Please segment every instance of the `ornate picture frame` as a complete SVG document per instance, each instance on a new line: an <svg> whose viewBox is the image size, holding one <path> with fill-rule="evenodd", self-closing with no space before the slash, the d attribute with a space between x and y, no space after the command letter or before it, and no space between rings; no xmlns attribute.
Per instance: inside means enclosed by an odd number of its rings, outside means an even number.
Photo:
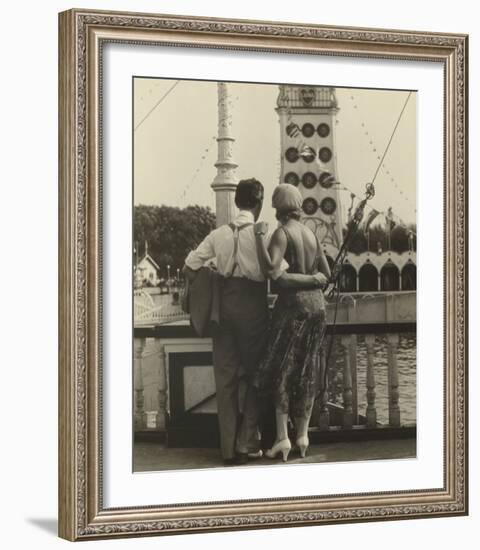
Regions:
<svg viewBox="0 0 480 550"><path fill-rule="evenodd" d="M59 535L71 541L109 537L171 534L384 520L464 515L468 513L467 368L467 261L468 37L464 35L253 21L228 20L168 15L106 12L75 9L59 14L59 297ZM260 498L238 501L182 503L108 508L104 504L103 438L104 434L102 336L106 321L102 308L102 277L103 255L107 243L103 242L102 86L103 50L106 44L204 48L255 52L266 55L290 53L378 60L431 61L442 64L444 77L444 215L444 369L443 487L386 492L348 493L339 495Z"/></svg>

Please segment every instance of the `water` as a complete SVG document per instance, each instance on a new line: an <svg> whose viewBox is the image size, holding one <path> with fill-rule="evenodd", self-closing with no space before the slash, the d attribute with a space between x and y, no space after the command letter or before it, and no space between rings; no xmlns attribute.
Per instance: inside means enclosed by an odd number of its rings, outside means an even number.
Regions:
<svg viewBox="0 0 480 550"><path fill-rule="evenodd" d="M397 362L399 374L399 402L402 424L416 423L416 337L415 333L399 334L399 342L397 352ZM388 424L388 368L386 336L378 335L374 345L374 369L376 385L375 389L376 395L377 421L383 424ZM329 400L340 405L343 404L342 390L343 364L343 350L339 342L340 338L336 337L335 345L332 351L332 358L335 357L329 375ZM364 336L357 335L357 369L358 413L365 416L367 407L366 386L367 353ZM188 318L181 309L180 305L174 302L172 294L161 295L157 293L152 295L155 307L159 308L167 323L173 320Z"/></svg>
<svg viewBox="0 0 480 550"><path fill-rule="evenodd" d="M399 380L399 402L402 424L411 423L416 424L416 334L399 334L399 344L397 350L397 360ZM376 387L375 386L376 397L375 401L377 412L377 421L383 424L388 424L388 368L386 336L378 335L374 347L374 368ZM365 415L367 403L366 387L367 353L364 337L359 335L357 339L357 370L358 410L359 414ZM342 349L337 340L334 350L336 357L334 365L332 365L329 378L330 382L330 400L340 405L343 403L342 390L343 360Z"/></svg>

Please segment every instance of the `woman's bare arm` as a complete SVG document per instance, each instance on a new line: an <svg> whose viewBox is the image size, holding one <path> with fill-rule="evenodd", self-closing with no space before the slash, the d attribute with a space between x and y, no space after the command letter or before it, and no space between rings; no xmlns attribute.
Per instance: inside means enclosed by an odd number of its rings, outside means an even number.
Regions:
<svg viewBox="0 0 480 550"><path fill-rule="evenodd" d="M271 238L270 243L268 248L268 252L270 259L271 266L270 268L273 272L277 272L279 270L286 253L287 245L287 239L284 231L279 227L274 232Z"/></svg>
<svg viewBox="0 0 480 550"><path fill-rule="evenodd" d="M265 278L268 278L270 273L273 269L273 265L271 257L267 247L266 241L264 236L267 232L267 226L265 222L258 222L254 227L255 240L256 244L257 254L261 270Z"/></svg>
<svg viewBox="0 0 480 550"><path fill-rule="evenodd" d="M275 280L281 288L299 288L308 290L315 288L324 288L328 282L323 273L318 273L314 275L302 274L283 272L282 275Z"/></svg>
<svg viewBox="0 0 480 550"><path fill-rule="evenodd" d="M319 246L319 257L318 268L320 272L324 274L327 279L329 280L331 276L331 273L329 265L323 250L321 246Z"/></svg>

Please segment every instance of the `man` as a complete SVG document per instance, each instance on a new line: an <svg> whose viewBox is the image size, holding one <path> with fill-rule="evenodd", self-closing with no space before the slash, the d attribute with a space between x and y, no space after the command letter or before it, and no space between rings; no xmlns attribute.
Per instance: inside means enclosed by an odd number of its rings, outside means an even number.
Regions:
<svg viewBox="0 0 480 550"><path fill-rule="evenodd" d="M192 279L200 268L211 259L215 259L218 272L222 277L220 304L220 323L213 335L213 359L222 457L226 465L243 464L251 457L261 456L258 423L258 407L256 390L251 381L266 344L268 325L267 283L258 259L255 238L255 234L266 234L264 223L255 224L262 210L264 193L263 185L254 178L240 181L236 189L235 203L240 212L232 224L219 227L211 232L195 250L189 253L185 262L187 276ZM288 285L309 288L323 286L327 281L322 274L315 275L287 274L288 263L284 262L279 273L270 273L273 278L288 279ZM239 405L239 391L242 379L245 384L244 388L243 407Z"/></svg>

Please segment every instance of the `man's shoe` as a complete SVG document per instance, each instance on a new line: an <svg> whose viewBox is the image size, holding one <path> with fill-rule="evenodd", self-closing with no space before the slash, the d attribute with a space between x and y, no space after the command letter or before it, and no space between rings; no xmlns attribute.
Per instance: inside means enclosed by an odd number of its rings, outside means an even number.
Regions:
<svg viewBox="0 0 480 550"><path fill-rule="evenodd" d="M245 465L248 461L248 453L237 453L235 457L224 459L224 465L229 466Z"/></svg>
<svg viewBox="0 0 480 550"><path fill-rule="evenodd" d="M242 453L238 452L235 458L237 466L238 465L243 465L247 463L248 463L248 453Z"/></svg>

